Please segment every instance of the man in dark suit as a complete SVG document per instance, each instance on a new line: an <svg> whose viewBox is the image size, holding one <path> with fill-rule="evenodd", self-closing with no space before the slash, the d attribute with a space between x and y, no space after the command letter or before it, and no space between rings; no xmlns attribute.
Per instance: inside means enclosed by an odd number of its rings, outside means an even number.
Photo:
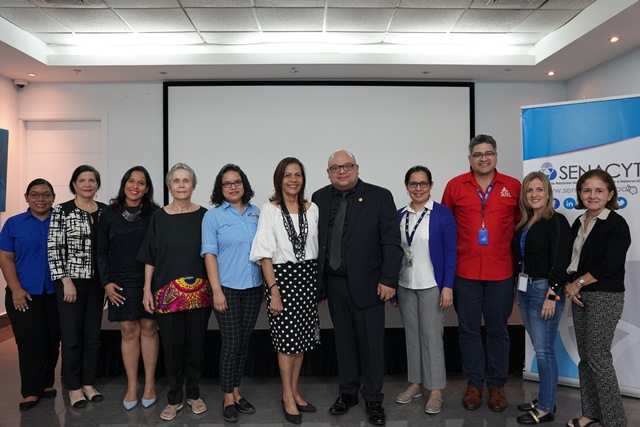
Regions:
<svg viewBox="0 0 640 427"><path fill-rule="evenodd" d="M382 403L383 397L385 304L396 292L403 253L395 205L391 193L386 189L363 182L358 178L359 168L353 155L344 149L330 155L327 172L331 184L315 192L311 200L319 207L319 300L328 299L331 317L334 325L339 373L339 396L330 410L331 414L339 415L347 413L350 407L357 404L359 391L366 404L366 410L370 423L384 426L386 419Z"/></svg>

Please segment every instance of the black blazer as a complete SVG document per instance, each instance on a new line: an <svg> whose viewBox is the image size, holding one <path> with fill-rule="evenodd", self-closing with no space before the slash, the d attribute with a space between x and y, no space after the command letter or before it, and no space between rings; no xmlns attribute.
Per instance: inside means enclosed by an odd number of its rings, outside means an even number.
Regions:
<svg viewBox="0 0 640 427"><path fill-rule="evenodd" d="M402 247L395 204L391 193L386 189L357 180L354 198L349 212L344 253L346 260L349 289L357 307L365 308L384 303L377 296L377 285L379 283L397 289L401 264L404 254ZM328 230L332 193L332 186L329 185L313 193L312 200L319 208L319 256L318 260L319 280L319 300L326 299L326 282L325 267Z"/></svg>
<svg viewBox="0 0 640 427"><path fill-rule="evenodd" d="M597 219L581 250L579 263L575 278L589 272L599 282L583 287L580 292L598 291L615 292L625 292L624 282L626 255L631 243L630 229L624 218L612 210L606 220ZM572 225L572 235L574 241L579 229L582 225L579 216Z"/></svg>

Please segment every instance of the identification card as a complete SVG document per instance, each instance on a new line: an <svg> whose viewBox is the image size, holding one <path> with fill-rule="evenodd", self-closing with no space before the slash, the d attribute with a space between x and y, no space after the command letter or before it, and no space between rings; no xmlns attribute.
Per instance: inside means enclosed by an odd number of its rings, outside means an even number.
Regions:
<svg viewBox="0 0 640 427"><path fill-rule="evenodd" d="M488 245L488 230L484 228L482 228L478 230L478 244L481 245Z"/></svg>
<svg viewBox="0 0 640 427"><path fill-rule="evenodd" d="M409 250L407 251L406 251L404 259L406 266L411 267L412 265L413 257L412 252L413 251Z"/></svg>
<svg viewBox="0 0 640 427"><path fill-rule="evenodd" d="M518 290L526 293L527 291L528 282L529 276L526 274L521 272L518 276Z"/></svg>

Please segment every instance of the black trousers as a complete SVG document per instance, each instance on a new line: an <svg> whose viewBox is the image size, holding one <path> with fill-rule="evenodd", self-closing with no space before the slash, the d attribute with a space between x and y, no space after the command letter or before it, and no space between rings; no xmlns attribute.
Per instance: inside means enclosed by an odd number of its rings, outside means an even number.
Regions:
<svg viewBox="0 0 640 427"><path fill-rule="evenodd" d="M96 278L90 279L73 279L77 294L76 302L72 303L63 302L64 294L62 280L54 281L57 297L62 343L62 370L64 386L66 390L76 390L85 385L94 385L96 378L100 356L102 311L104 296L104 290Z"/></svg>
<svg viewBox="0 0 640 427"><path fill-rule="evenodd" d="M357 395L359 391L366 402L382 402L384 397L382 391L384 375L384 350L385 306L381 303L372 307L361 309L356 306L351 295L346 277L328 276L327 281L327 294L330 313L334 327L339 374L339 392L351 395Z"/></svg>
<svg viewBox="0 0 640 427"><path fill-rule="evenodd" d="M32 300L28 302L29 309L24 312L15 310L12 291L7 286L5 298L5 305L12 327L18 349L19 365L21 380L21 393L23 397L32 396L40 396L45 388L52 387L55 381L55 368L58 361L60 342L60 334L56 294L31 295Z"/></svg>
<svg viewBox="0 0 640 427"><path fill-rule="evenodd" d="M165 362L166 373L170 387L168 394L168 404L175 405L182 403L184 397L182 387L186 378L186 394L188 399L196 399L200 398L199 383L203 374L205 337L209 318L211 313L211 307L202 308L163 314L157 313L156 318L159 328Z"/></svg>

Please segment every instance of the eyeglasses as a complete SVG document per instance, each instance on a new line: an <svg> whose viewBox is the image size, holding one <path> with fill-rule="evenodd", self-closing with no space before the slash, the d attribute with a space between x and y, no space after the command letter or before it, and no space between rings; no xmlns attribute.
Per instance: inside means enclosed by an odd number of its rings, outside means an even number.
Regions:
<svg viewBox="0 0 640 427"><path fill-rule="evenodd" d="M329 167L329 171L332 173L337 173L342 169L346 172L352 171L354 169L355 165L352 163L345 163L347 164L339 165L333 165Z"/></svg>
<svg viewBox="0 0 640 427"><path fill-rule="evenodd" d="M426 181L418 182L410 181L407 185L409 188L414 189L418 187L418 186L421 188L428 188L430 184L431 183Z"/></svg>
<svg viewBox="0 0 640 427"><path fill-rule="evenodd" d="M50 192L42 193L33 192L29 192L28 194L29 198L33 200L37 200L41 198L44 200L51 200L54 196L54 194Z"/></svg>
<svg viewBox="0 0 640 427"><path fill-rule="evenodd" d="M242 187L243 185L243 181L241 180L236 180L238 181L230 182L222 182L222 186L227 189L231 188L232 186L237 187Z"/></svg>
<svg viewBox="0 0 640 427"><path fill-rule="evenodd" d="M488 159L493 158L496 154L496 152L494 151L488 151L484 153L477 152L472 154L471 153L471 157L477 160L483 158L483 157Z"/></svg>

